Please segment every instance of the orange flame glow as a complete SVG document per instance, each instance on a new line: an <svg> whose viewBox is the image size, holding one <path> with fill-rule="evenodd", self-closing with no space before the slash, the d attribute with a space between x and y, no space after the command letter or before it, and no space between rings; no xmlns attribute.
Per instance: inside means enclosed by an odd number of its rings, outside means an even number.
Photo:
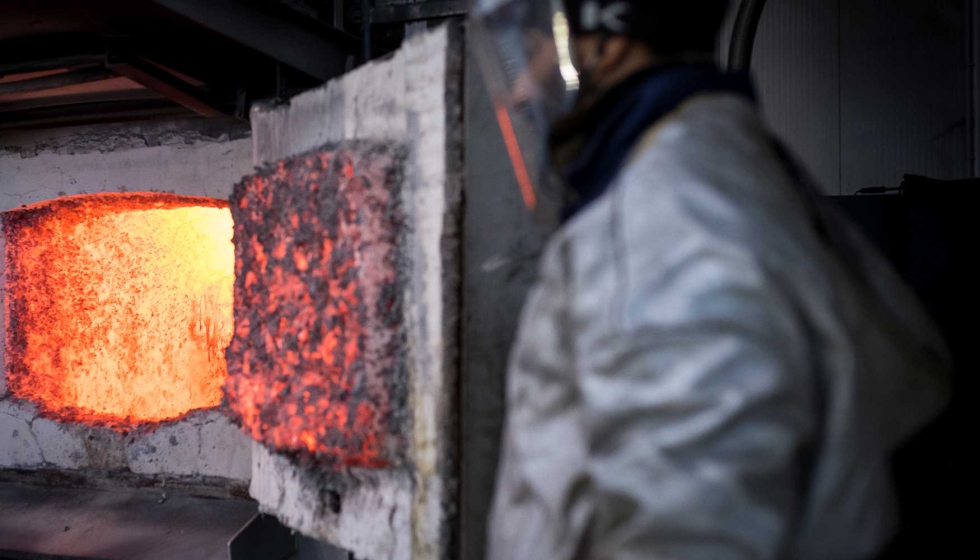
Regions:
<svg viewBox="0 0 980 560"><path fill-rule="evenodd" d="M232 308L234 272L233 224L225 201L151 193L107 193L58 199L4 213L6 368L12 395L35 403L45 416L124 430L136 424L177 419L191 410L218 406L226 373L224 351L232 335Z"/></svg>

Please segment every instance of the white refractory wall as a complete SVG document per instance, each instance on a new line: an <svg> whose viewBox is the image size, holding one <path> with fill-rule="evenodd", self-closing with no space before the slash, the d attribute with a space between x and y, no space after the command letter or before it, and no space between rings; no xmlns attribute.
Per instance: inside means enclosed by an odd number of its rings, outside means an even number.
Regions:
<svg viewBox="0 0 980 560"><path fill-rule="evenodd" d="M287 106L253 108L252 119L255 164L261 165L344 140L373 141L402 144L409 148L402 197L407 220L407 278L405 302L411 428L409 459L411 470L359 471L338 478L300 466L254 443L251 495L259 501L261 509L304 534L344 548L366 560L438 559L448 556L456 509L455 466L456 385L458 376L458 234L462 162L462 32L451 25L410 38L392 57L366 65L323 87L292 99Z"/></svg>
<svg viewBox="0 0 980 560"><path fill-rule="evenodd" d="M228 199L234 183L251 170L251 142L247 126L233 121L188 121L78 127L48 131L0 133L0 211L61 196L112 191L154 191ZM73 424L62 424L38 417L34 406L11 399L4 379L3 350L0 343L0 469L57 469L77 471L130 471L139 475L223 478L247 482L251 474L251 446L246 436L217 411L200 411L146 435L132 434L125 436L112 431ZM3 242L0 238L0 271L3 267ZM3 309L0 305L0 326L3 322ZM0 273L0 293L4 284Z"/></svg>

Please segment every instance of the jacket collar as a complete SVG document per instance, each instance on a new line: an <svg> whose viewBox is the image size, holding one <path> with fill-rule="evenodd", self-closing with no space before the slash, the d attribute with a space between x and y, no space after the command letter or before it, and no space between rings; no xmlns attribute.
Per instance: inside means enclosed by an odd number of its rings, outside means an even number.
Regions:
<svg viewBox="0 0 980 560"><path fill-rule="evenodd" d="M549 140L553 162L566 184L568 193L566 206L562 217L565 222L600 197L619 173L633 147L645 131L692 96L705 93L731 92L743 95L754 101L755 94L748 74L725 74L711 63L680 63L657 66L634 75L610 90L585 108L577 110L553 127Z"/></svg>

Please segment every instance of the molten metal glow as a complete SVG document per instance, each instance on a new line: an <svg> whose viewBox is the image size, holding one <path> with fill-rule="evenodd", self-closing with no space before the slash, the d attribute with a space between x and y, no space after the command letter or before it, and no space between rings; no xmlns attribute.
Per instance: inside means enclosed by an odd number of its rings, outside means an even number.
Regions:
<svg viewBox="0 0 980 560"><path fill-rule="evenodd" d="M401 312L395 265L399 226L397 197L391 194L398 172L394 155L382 149L320 151L284 161L238 184L232 199L236 244L235 333L227 352L228 368L225 408L251 437L274 449L338 467L381 467L397 461L399 442L392 410L399 408L396 391L402 372L395 357L402 347L399 326Z"/></svg>
<svg viewBox="0 0 980 560"><path fill-rule="evenodd" d="M218 406L226 373L224 351L232 335L232 305L234 274L231 215L224 201L153 193L107 193L59 199L4 213L3 225L6 242L6 367L12 395L35 403L43 414L59 419L124 429L139 423L172 420L196 409Z"/></svg>

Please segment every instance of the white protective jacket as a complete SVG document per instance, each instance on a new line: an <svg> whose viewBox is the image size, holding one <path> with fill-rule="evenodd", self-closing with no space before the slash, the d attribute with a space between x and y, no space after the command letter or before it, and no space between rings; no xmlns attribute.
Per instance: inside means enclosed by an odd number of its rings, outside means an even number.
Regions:
<svg viewBox="0 0 980 560"><path fill-rule="evenodd" d="M783 559L842 560L872 558L891 538L897 520L888 460L894 449L939 412L946 399L947 354L943 342L914 296L864 238L789 172L750 101L729 93L695 96L655 126L638 145L628 164L601 198L574 217L551 239L540 264L539 280L528 297L510 366L504 447L490 529L489 560L756 560Z"/></svg>

